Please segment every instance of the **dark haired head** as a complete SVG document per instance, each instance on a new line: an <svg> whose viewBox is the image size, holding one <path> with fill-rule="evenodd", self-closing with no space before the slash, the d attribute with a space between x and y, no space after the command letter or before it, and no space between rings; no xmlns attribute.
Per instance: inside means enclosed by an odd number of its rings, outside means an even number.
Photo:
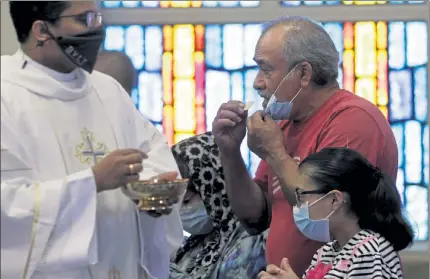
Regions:
<svg viewBox="0 0 430 279"><path fill-rule="evenodd" d="M351 210L358 220L358 224L361 229L368 229L381 234L385 238L390 241L396 251L402 250L412 243L413 239L413 232L410 226L402 214L401 201L400 196L392 179L377 168L373 166L358 152L347 148L326 148L318 152L313 154L302 161L299 167L300 171L305 173L321 193L328 193L335 190L346 193L349 198L348 203Z"/></svg>
<svg viewBox="0 0 430 279"><path fill-rule="evenodd" d="M60 15L71 5L70 1L10 1L9 4L10 9L10 13L16 32L18 39L19 43L25 43L28 38L34 22L38 20L46 21L54 24L58 20Z"/></svg>
<svg viewBox="0 0 430 279"><path fill-rule="evenodd" d="M102 18L98 12L94 1L10 1L10 12L19 42L21 43L21 49L30 59L46 67L58 72L69 73L79 67L89 72L91 72L96 60L96 57L103 39Z"/></svg>
<svg viewBox="0 0 430 279"><path fill-rule="evenodd" d="M112 51L98 53L97 62L94 69L110 76L119 82L129 95L131 95L134 85L135 87L137 76L137 72L133 65L132 61L124 52Z"/></svg>

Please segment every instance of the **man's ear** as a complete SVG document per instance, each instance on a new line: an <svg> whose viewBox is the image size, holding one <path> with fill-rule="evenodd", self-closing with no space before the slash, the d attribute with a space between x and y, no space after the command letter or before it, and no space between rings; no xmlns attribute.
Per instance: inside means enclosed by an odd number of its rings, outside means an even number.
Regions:
<svg viewBox="0 0 430 279"><path fill-rule="evenodd" d="M301 86L302 88L306 88L310 86L312 78L312 71L313 73L312 65L308 62L304 61L306 62L302 62L299 66L301 69L301 81L300 79Z"/></svg>
<svg viewBox="0 0 430 279"><path fill-rule="evenodd" d="M49 36L46 24L43 21L39 20L38 20L33 23L31 31L35 38L38 42L46 42L48 39L49 41Z"/></svg>

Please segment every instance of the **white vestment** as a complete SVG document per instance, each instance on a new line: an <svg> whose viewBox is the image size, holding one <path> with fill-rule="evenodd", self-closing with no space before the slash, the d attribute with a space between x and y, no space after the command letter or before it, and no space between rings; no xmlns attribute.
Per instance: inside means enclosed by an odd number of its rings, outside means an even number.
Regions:
<svg viewBox="0 0 430 279"><path fill-rule="evenodd" d="M96 186L91 167L108 153L122 148L137 148L148 154L149 158L144 160L141 177L145 179L163 172L178 170L175 161L163 135L137 111L128 95L115 80L99 72L87 73L79 69L67 75L55 72L36 63L19 51L14 56L1 56L1 279L119 279L168 278L168 269L170 257L182 243L183 233L177 205L171 215L154 218L143 212L137 212L134 202L124 195L120 189L96 193Z"/></svg>

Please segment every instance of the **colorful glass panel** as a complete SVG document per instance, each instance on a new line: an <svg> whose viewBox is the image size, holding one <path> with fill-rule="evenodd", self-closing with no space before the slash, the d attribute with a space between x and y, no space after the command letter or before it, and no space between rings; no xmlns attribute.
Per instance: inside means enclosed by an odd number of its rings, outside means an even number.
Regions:
<svg viewBox="0 0 430 279"><path fill-rule="evenodd" d="M258 7L261 1L211 1L187 1L183 0L179 1L150 1L146 0L144 1L102 1L102 7L105 8L219 8L243 8Z"/></svg>
<svg viewBox="0 0 430 279"><path fill-rule="evenodd" d="M190 136L212 129L212 122L220 105L228 100L255 101L251 113L261 108L261 99L252 87L257 71L253 58L255 46L261 31L261 26L257 24L228 24L196 25L183 24L159 26L107 26L104 49L109 50L124 51L130 56L139 74L139 81L137 87L133 92L132 97L140 111L166 136L170 145ZM399 149L399 166L398 178L396 183L409 216L413 216L412 224L416 230L418 239L428 239L428 179L429 165L427 109L428 98L427 67L428 60L427 45L427 24L423 22L367 22L331 22L322 24L332 38L341 58L339 82L347 89L367 99L379 107L387 117L392 127ZM251 174L254 174L260 159L249 151L245 140L241 147L241 152Z"/></svg>
<svg viewBox="0 0 430 279"><path fill-rule="evenodd" d="M342 57L343 79L344 87L367 99L379 107L387 117L392 127L399 149L399 166L397 186L409 217L417 235L417 239L424 240L428 238L428 142L427 105L428 101L427 66L428 61L427 44L427 24L423 22L346 22L344 23L327 23L323 24L332 38ZM343 38L338 36L343 30ZM343 48L339 47L343 40Z"/></svg>
<svg viewBox="0 0 430 279"><path fill-rule="evenodd" d="M290 7L303 6L310 6L333 5L374 5L395 4L424 4L424 0L386 0L316 0L298 1L284 0L280 2L282 6Z"/></svg>

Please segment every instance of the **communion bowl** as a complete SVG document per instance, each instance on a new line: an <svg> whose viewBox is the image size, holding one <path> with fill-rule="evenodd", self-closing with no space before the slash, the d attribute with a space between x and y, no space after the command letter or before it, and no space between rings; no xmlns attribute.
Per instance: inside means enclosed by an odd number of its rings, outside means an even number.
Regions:
<svg viewBox="0 0 430 279"><path fill-rule="evenodd" d="M137 208L143 211L156 211L167 212L171 210L173 205L179 202L180 198L186 191L188 184L188 179L164 180L153 179L151 180L142 180L130 183L122 188L123 193L131 199L139 201Z"/></svg>

